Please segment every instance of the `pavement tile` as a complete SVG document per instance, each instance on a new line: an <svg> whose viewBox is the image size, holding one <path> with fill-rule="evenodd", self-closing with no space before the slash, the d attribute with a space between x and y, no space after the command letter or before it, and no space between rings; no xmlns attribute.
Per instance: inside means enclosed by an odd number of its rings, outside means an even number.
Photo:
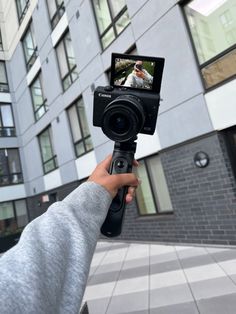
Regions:
<svg viewBox="0 0 236 314"><path fill-rule="evenodd" d="M232 259L236 259L236 249L229 249L227 250L226 250L210 253L212 255L216 262L220 262ZM209 252L209 249L208 250Z"/></svg>
<svg viewBox="0 0 236 314"><path fill-rule="evenodd" d="M215 297L216 298L205 299L198 301L197 300L197 304L201 314L235 314L236 312L236 294L228 294L230 295L226 295Z"/></svg>
<svg viewBox="0 0 236 314"><path fill-rule="evenodd" d="M147 264L143 266L130 268L126 269L124 264L123 267L120 273L119 280L124 279L128 279L137 277L141 277L149 274L149 265Z"/></svg>
<svg viewBox="0 0 236 314"><path fill-rule="evenodd" d="M226 273L228 275L236 275L236 259L232 260L230 260L222 262L220 262L218 263Z"/></svg>
<svg viewBox="0 0 236 314"><path fill-rule="evenodd" d="M225 275L224 271L216 264L209 264L211 265L207 265L190 268L184 269L188 282L197 282L202 280L206 280L220 277L224 277Z"/></svg>
<svg viewBox="0 0 236 314"><path fill-rule="evenodd" d="M187 283L186 280L183 270L176 270L178 271L174 271L163 273L157 274L150 276L150 288L151 290L160 288L178 285Z"/></svg>
<svg viewBox="0 0 236 314"><path fill-rule="evenodd" d="M108 309L106 313L107 314L136 313L142 313L144 312L146 314L146 311L148 311L148 300L149 298L148 291L141 291L143 292L139 292L121 295L117 296L113 296L109 305Z"/></svg>
<svg viewBox="0 0 236 314"><path fill-rule="evenodd" d="M150 310L150 314L199 314L199 311L198 311L195 303L193 302L189 302L187 303L176 304L169 306L162 307L156 308L154 308Z"/></svg>
<svg viewBox="0 0 236 314"><path fill-rule="evenodd" d="M208 254L208 253L204 247L184 247L176 246L176 251L178 255L179 259L181 259L193 257L204 255Z"/></svg>
<svg viewBox="0 0 236 314"><path fill-rule="evenodd" d="M236 287L234 283L227 277L221 277L223 278L219 278L208 280L191 283L190 284L194 297L196 300L205 299L216 297L221 295L225 295L229 294L236 293Z"/></svg>
<svg viewBox="0 0 236 314"><path fill-rule="evenodd" d="M96 299L107 298L111 296L114 289L115 285L116 282L109 282L107 283L106 283L98 285L88 285L86 288L84 298L85 301Z"/></svg>
<svg viewBox="0 0 236 314"><path fill-rule="evenodd" d="M149 287L149 276L144 276L142 277L138 277L130 279L122 280L117 281L113 295L119 295L126 294L134 292L144 291L148 291Z"/></svg>
<svg viewBox="0 0 236 314"><path fill-rule="evenodd" d="M89 314L105 314L110 301L110 298L103 298L99 299L91 300L87 301L88 311L89 309Z"/></svg>
<svg viewBox="0 0 236 314"><path fill-rule="evenodd" d="M178 270L181 269L181 266L178 260L176 259L171 261L159 263L160 262L154 263L152 262L150 266L150 274L152 275L157 273L161 273L165 272Z"/></svg>
<svg viewBox="0 0 236 314"><path fill-rule="evenodd" d="M183 303L193 302L194 301L191 293L189 288L187 284L180 284L182 285L171 286L158 289L150 290L150 307L151 309L159 307L168 306Z"/></svg>
<svg viewBox="0 0 236 314"><path fill-rule="evenodd" d="M180 261L182 267L185 268L191 268L206 265L213 264L215 263L213 259L209 254L204 254L206 255L202 255L194 256L186 258L182 258Z"/></svg>

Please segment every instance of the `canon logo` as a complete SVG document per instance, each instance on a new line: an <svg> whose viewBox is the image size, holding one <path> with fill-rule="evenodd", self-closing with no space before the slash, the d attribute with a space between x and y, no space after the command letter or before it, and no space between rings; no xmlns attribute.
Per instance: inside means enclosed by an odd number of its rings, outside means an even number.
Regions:
<svg viewBox="0 0 236 314"><path fill-rule="evenodd" d="M108 94L99 93L98 96L101 97L111 98L111 96L112 95Z"/></svg>

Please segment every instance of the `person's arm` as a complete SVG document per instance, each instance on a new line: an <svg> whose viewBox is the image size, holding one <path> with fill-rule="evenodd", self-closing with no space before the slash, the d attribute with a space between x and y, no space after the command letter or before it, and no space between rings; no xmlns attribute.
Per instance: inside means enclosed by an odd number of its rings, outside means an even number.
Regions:
<svg viewBox="0 0 236 314"><path fill-rule="evenodd" d="M53 204L46 213L37 218L26 226L17 245L3 255L0 259L0 308L2 314L21 313L78 313L82 299L92 258L100 232L100 228L105 218L112 199L122 185L127 185L136 187L139 182L133 174L109 175L107 171L111 161L111 156L98 165L88 181L77 188L62 201ZM132 199L134 189L130 188L126 198L128 202Z"/></svg>

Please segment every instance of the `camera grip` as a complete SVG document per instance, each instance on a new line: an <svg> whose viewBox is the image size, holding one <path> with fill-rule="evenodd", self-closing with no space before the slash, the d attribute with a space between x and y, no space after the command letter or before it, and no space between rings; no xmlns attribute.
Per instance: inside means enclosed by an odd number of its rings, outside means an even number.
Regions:
<svg viewBox="0 0 236 314"><path fill-rule="evenodd" d="M128 187L124 187L119 189L117 194L114 198L109 208L108 213L104 222L101 228L101 233L107 237L114 237L120 235L122 229L122 225L125 209L126 204L125 199L128 189ZM132 173L132 166L136 147L136 143L132 143L131 146L125 146L120 143L116 143L115 148L113 154L112 161L109 173L113 174Z"/></svg>

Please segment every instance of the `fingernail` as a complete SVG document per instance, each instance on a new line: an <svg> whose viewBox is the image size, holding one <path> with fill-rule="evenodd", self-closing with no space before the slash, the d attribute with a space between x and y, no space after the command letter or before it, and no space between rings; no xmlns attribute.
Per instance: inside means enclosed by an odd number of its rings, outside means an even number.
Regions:
<svg viewBox="0 0 236 314"><path fill-rule="evenodd" d="M141 184L142 182L142 181L139 177L138 179L138 183Z"/></svg>

